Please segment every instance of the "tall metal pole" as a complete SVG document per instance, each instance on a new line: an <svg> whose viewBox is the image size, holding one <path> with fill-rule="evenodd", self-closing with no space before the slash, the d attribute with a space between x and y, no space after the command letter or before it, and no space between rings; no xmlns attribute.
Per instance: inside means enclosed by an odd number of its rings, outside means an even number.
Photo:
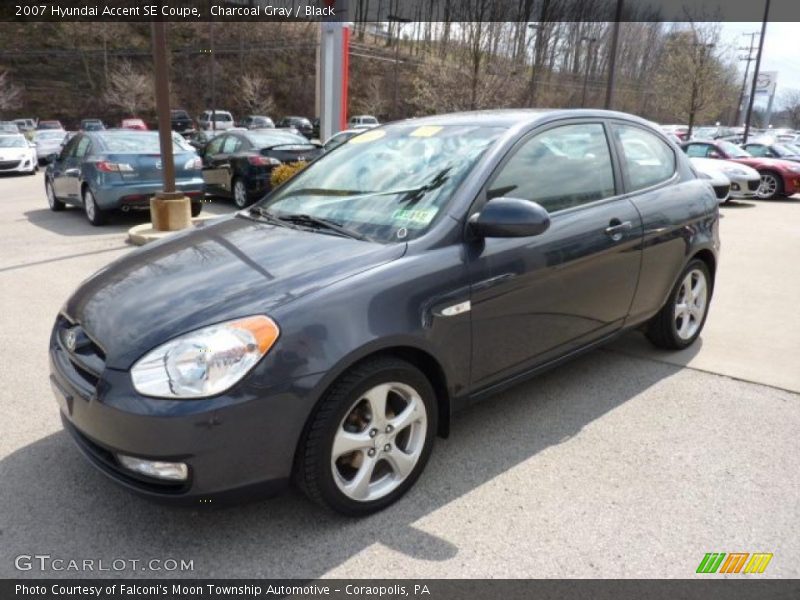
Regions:
<svg viewBox="0 0 800 600"><path fill-rule="evenodd" d="M760 71L760 67L766 30L770 8L770 0L765 0L765 10L761 29L759 45L750 93L743 137L743 143L747 143L748 139L757 83L758 76Z"/></svg>
<svg viewBox="0 0 800 600"><path fill-rule="evenodd" d="M615 89L616 69L616 62L620 27L620 23L622 16L624 0L617 0L615 19L612 34L612 39L609 60L609 67L604 108L609 111L612 107Z"/></svg>
<svg viewBox="0 0 800 600"><path fill-rule="evenodd" d="M733 125L738 126L741 116L746 90L747 83L749 72L750 63L755 60L752 55L754 49L755 36L759 34L759 32L753 32L745 35L750 35L750 45L748 49L748 56L739 60L746 60L746 67L743 80L736 112L736 116Z"/></svg>
<svg viewBox="0 0 800 600"><path fill-rule="evenodd" d="M212 21L209 22L210 36L210 55L211 59L210 72L210 90L212 107L211 108L212 130L216 132L216 93L215 70L215 58L214 54L215 50L215 43L214 39L215 23Z"/></svg>
<svg viewBox="0 0 800 600"><path fill-rule="evenodd" d="M166 36L166 24L161 21L153 21L152 28L153 52L155 71L155 93L161 160L163 167L163 182L165 195L172 195L176 192L175 177L175 172L169 102L170 102Z"/></svg>

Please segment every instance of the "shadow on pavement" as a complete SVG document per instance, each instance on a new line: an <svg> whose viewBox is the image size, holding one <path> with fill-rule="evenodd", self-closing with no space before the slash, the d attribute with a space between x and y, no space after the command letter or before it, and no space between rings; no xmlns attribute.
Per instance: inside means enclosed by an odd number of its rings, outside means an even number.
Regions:
<svg viewBox="0 0 800 600"><path fill-rule="evenodd" d="M54 212L45 206L44 208L27 211L23 214L31 224L61 236L87 236L126 232L131 227L149 221L149 211L115 212L109 215L109 222L102 226L97 227L90 224L81 208L77 207L67 207L64 211Z"/></svg>
<svg viewBox="0 0 800 600"><path fill-rule="evenodd" d="M0 577L82 576L74 572L16 572L12 560L18 554L44 553L63 558L172 558L194 560L194 573L124 572L116 576L257 577L320 577L377 542L421 561L446 561L458 556L460 547L415 527L416 521L439 510L540 452L578 436L585 426L680 370L676 367L605 351L597 351L468 409L455 417L449 440L438 440L428 467L416 485L399 503L380 513L361 520L344 518L313 505L294 490L273 499L220 510L183 509L150 503L117 487L86 463L63 430L15 451L0 462L0 558ZM531 501L535 501L536 489L529 490Z"/></svg>
<svg viewBox="0 0 800 600"><path fill-rule="evenodd" d="M755 204L750 202L738 201L734 200L730 200L720 205L720 209L736 209L755 208Z"/></svg>

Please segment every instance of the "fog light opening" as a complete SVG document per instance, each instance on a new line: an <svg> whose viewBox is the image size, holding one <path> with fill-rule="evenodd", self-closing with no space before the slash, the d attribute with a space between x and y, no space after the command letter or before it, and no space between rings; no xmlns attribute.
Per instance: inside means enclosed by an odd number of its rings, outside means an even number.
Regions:
<svg viewBox="0 0 800 600"><path fill-rule="evenodd" d="M179 463L159 461L153 461L120 454L118 454L117 459L122 467L134 472L150 477L164 480L175 481L186 481L188 478L188 466L184 463Z"/></svg>

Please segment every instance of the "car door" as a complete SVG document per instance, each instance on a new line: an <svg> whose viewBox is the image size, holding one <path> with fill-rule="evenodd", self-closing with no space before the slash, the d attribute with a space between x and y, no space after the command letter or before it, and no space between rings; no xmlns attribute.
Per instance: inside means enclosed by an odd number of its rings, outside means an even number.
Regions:
<svg viewBox="0 0 800 600"><path fill-rule="evenodd" d="M70 140L64 146L52 165L52 182L55 195L59 198L67 198L68 194L67 176L66 172L74 161L70 159L74 157L75 150L77 147L78 143L83 136L77 135Z"/></svg>
<svg viewBox="0 0 800 600"><path fill-rule="evenodd" d="M208 143L202 156L203 168L203 176L208 194L220 194L223 190L223 179L227 174L226 163L222 154L223 145L229 136L225 135L221 135L214 138Z"/></svg>
<svg viewBox="0 0 800 600"><path fill-rule="evenodd" d="M74 201L81 201L82 166L91 149L91 139L85 135L80 137L72 155L69 158L70 166L64 173L65 188L67 197Z"/></svg>
<svg viewBox="0 0 800 600"><path fill-rule="evenodd" d="M642 262L641 277L631 309L630 320L639 320L656 312L661 308L686 260L686 250L691 244L693 229L691 224L707 218L707 206L704 200L704 181L691 177L681 178L678 172L677 156L671 145L656 133L644 127L626 122L613 122L612 127L612 138L616 146L627 194L641 215L643 225ZM717 147L708 144L691 144L706 150L706 156Z"/></svg>
<svg viewBox="0 0 800 600"><path fill-rule="evenodd" d="M216 179L223 193L229 196L232 192L233 169L232 160L236 152L242 147L242 140L236 135L226 135L220 153L214 158L214 168L216 172Z"/></svg>
<svg viewBox="0 0 800 600"><path fill-rule="evenodd" d="M626 319L635 291L640 270L642 225L638 212L630 200L621 195L620 174L614 163L605 124L601 120L561 122L530 134L517 144L489 180L475 207L494 197L504 196L537 202L549 212L552 221L548 230L538 236L525 238L486 238L468 259L471 286L472 346L472 386L476 390L551 360L620 329Z"/></svg>

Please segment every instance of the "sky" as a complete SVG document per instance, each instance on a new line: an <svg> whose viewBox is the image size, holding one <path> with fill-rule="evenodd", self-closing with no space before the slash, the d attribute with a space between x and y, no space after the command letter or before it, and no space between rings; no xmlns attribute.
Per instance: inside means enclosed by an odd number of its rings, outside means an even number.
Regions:
<svg viewBox="0 0 800 600"><path fill-rule="evenodd" d="M800 44L797 39L800 34L800 23L794 22L769 22L767 27L761 66L761 71L778 71L777 84L776 103L779 108L781 92L790 89L800 90ZM735 48L749 46L750 38L742 34L760 31L761 23L757 22L750 23L744 22L725 22L723 26L721 43L726 43ZM743 76L745 63L741 62L740 67ZM736 55L746 55L747 51L738 51ZM755 60L750 65L751 74L755 66ZM756 45L759 40L756 36Z"/></svg>

